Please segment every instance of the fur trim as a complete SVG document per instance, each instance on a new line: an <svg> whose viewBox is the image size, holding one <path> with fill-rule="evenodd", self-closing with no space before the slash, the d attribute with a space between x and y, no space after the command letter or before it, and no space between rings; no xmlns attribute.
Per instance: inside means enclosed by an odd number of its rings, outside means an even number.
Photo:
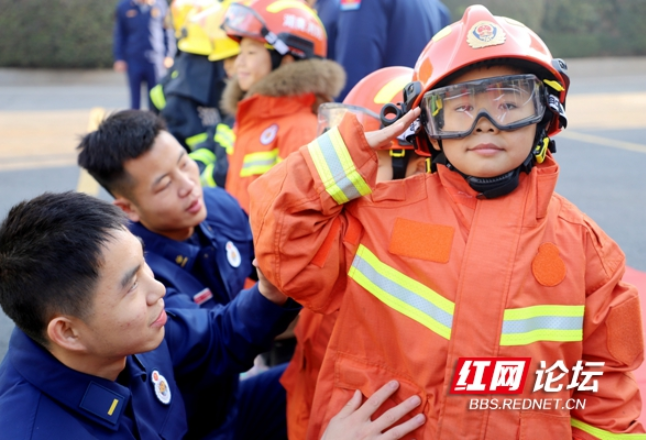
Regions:
<svg viewBox="0 0 646 440"><path fill-rule="evenodd" d="M229 80L222 96L221 107L227 113L235 115L239 101L247 97L257 94L276 97L283 96L300 95L306 93L314 93L317 97L317 101L328 102L339 94L345 85L346 75L341 65L331 60L323 59L308 59L294 62L281 66L253 85L247 93L241 90L235 77Z"/></svg>

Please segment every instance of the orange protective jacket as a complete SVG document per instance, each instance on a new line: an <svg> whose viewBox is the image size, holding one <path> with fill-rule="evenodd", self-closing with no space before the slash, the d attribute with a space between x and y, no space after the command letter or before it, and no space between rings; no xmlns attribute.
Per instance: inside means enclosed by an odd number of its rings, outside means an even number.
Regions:
<svg viewBox="0 0 646 440"><path fill-rule="evenodd" d="M621 281L626 261L620 249L595 223L564 198L554 193L559 167L550 156L527 175L522 173L517 190L497 199L479 199L460 175L440 165L438 172L375 185L377 160L354 117L346 117L338 129L333 129L285 160L250 187L252 226L260 269L280 290L316 312L340 311L318 380L307 439L319 439L330 420L358 389L367 397L392 378L402 385L377 415L415 393L422 398L421 410L427 417L426 424L404 438L411 439L605 439L612 434L645 433L638 421L642 402L632 371L644 360L639 299L635 288ZM469 395L449 393L458 359L476 357L530 358L527 382L517 395ZM596 392L578 390L580 381L571 381L578 360L604 363ZM548 392L544 387L533 391L540 373L560 362L566 371ZM498 409L469 409L473 399L498 399ZM524 399L551 400L549 407L523 409ZM521 404L500 408L503 398L520 399ZM579 399L586 407L569 409L568 399Z"/></svg>
<svg viewBox="0 0 646 440"><path fill-rule="evenodd" d="M259 81L246 94L241 90L235 80L229 82L223 94L222 108L230 114L235 114L236 119L234 127L236 138L233 150L229 158L229 165L226 183L226 190L235 197L245 211L249 211L248 185L298 148L316 137L318 104L329 101L341 90L345 81L345 75L341 66L332 61L313 59L295 62L281 66Z"/></svg>

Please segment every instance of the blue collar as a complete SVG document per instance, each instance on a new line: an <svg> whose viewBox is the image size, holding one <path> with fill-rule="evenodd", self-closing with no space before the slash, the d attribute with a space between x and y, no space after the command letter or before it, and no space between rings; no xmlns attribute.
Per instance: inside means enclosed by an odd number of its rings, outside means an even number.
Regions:
<svg viewBox="0 0 646 440"><path fill-rule="evenodd" d="M114 431L118 430L121 415L131 397L129 388L109 380L76 371L64 365L43 348L30 339L24 332L16 328L13 332L10 342L10 349L7 355L11 363L18 373L36 388L53 400L66 407L70 411ZM126 370L132 377L147 377L146 369L140 357L135 355L127 357Z"/></svg>
<svg viewBox="0 0 646 440"><path fill-rule="evenodd" d="M168 238L149 230L139 222L135 223L130 223L129 227L132 233L142 239L145 245L145 250L155 253L162 256L166 259L175 263L190 273L196 260L199 255L201 248L201 244L197 245L184 241L179 241ZM192 238L201 232L211 242L215 239L212 232L203 222L196 226Z"/></svg>

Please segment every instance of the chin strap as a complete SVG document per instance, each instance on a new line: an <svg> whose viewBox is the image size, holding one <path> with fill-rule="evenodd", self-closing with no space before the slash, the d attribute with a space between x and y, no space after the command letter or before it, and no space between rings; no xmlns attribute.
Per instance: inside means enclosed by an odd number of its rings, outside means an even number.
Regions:
<svg viewBox="0 0 646 440"><path fill-rule="evenodd" d="M539 128L534 148L520 166L504 174L489 178L483 178L467 175L456 168L449 162L442 149L433 159L433 164L440 164L445 165L448 169L459 173L467 182L471 188L478 192L477 198L482 198L491 199L507 195L516 189L519 183L519 176L521 172L528 174L536 163L542 163L546 156L548 148L552 152L556 151L554 142L547 135L545 128Z"/></svg>
<svg viewBox="0 0 646 440"><path fill-rule="evenodd" d="M410 156L404 148L399 150L390 150L390 154L392 162L393 176L393 180L402 179L406 178L406 172Z"/></svg>

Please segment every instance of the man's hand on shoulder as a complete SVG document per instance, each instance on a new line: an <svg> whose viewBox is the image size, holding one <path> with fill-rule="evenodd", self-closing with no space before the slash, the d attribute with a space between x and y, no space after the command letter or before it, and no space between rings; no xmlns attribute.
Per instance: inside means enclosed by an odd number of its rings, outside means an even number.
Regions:
<svg viewBox="0 0 646 440"><path fill-rule="evenodd" d="M258 277L258 288L260 293L270 301L280 306L284 305L288 298L288 297L281 292L271 283L267 279L262 272L258 266L256 259L254 259L253 264L257 271Z"/></svg>

